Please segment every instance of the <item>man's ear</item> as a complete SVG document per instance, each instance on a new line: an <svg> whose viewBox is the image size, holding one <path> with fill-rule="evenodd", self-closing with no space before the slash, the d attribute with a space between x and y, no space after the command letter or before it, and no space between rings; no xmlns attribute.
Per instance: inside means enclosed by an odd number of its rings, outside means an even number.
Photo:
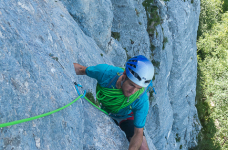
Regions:
<svg viewBox="0 0 228 150"><path fill-rule="evenodd" d="M126 73L126 69L123 73L123 80L125 80L127 76Z"/></svg>
<svg viewBox="0 0 228 150"><path fill-rule="evenodd" d="M126 75L126 70L124 70L123 75L127 76Z"/></svg>

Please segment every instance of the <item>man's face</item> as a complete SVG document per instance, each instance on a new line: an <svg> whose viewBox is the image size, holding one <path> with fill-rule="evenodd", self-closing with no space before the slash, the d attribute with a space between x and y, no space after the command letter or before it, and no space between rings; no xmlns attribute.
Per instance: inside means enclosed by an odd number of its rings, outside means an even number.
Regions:
<svg viewBox="0 0 228 150"><path fill-rule="evenodd" d="M142 88L143 87L139 86L133 82L129 79L128 79L123 83L122 88L123 94L127 97L131 96L133 94L138 91L138 90Z"/></svg>

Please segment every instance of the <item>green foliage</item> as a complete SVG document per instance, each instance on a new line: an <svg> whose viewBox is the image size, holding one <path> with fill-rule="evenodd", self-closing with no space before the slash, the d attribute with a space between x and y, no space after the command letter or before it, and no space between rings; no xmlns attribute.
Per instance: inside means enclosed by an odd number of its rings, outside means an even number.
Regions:
<svg viewBox="0 0 228 150"><path fill-rule="evenodd" d="M127 57L127 61L128 60L132 57L128 55L128 52L126 48L127 47L123 48L126 52Z"/></svg>
<svg viewBox="0 0 228 150"><path fill-rule="evenodd" d="M199 22L198 33L198 37L202 36L202 33L204 33L208 32L217 21L220 20L221 14L221 12L222 0L201 0L201 8Z"/></svg>
<svg viewBox="0 0 228 150"><path fill-rule="evenodd" d="M94 99L94 97L92 93L91 92L87 92L85 96L86 97L94 104L99 107L100 105L98 101Z"/></svg>
<svg viewBox="0 0 228 150"><path fill-rule="evenodd" d="M200 144L194 149L205 150L228 149L228 128L227 130L228 122L228 85L228 42L228 12L224 13L223 8L225 2L223 3L219 0L202 0L200 5L203 5L201 12L200 21L199 32L197 45L198 49L198 67L197 90L197 96L196 94L197 105L196 105L201 123L203 127L198 139ZM212 8L206 10L204 8ZM210 16L205 16L206 13Z"/></svg>
<svg viewBox="0 0 228 150"><path fill-rule="evenodd" d="M154 3L154 1L152 0L146 0L141 4L145 7L147 18L147 31L149 35L153 35L155 30L155 27L161 23L161 19L158 13L158 7L152 3Z"/></svg>
<svg viewBox="0 0 228 150"><path fill-rule="evenodd" d="M196 150L217 150L221 149L218 142L214 141L213 139L215 135L216 131L216 127L213 119L210 119L210 107L207 101L206 102L206 97L203 89L205 82L201 69L201 65L198 65L197 78L196 97L197 102L196 107L198 111L198 116L200 120L202 127L203 127L201 131L198 136L198 146L193 149Z"/></svg>
<svg viewBox="0 0 228 150"><path fill-rule="evenodd" d="M111 32L111 36L117 40L119 41L120 37L120 33L118 32Z"/></svg>
<svg viewBox="0 0 228 150"><path fill-rule="evenodd" d="M163 48L162 48L164 51L166 43L168 42L168 38L166 37L164 37L163 42Z"/></svg>
<svg viewBox="0 0 228 150"><path fill-rule="evenodd" d="M223 2L222 6L223 12L224 12L228 11L228 0L223 0Z"/></svg>
<svg viewBox="0 0 228 150"><path fill-rule="evenodd" d="M134 41L131 39L130 38L131 44L134 44Z"/></svg>
<svg viewBox="0 0 228 150"><path fill-rule="evenodd" d="M150 46L150 50L153 52L154 51L156 47L152 44Z"/></svg>
<svg viewBox="0 0 228 150"><path fill-rule="evenodd" d="M138 10L135 8L136 15L139 17L139 13L140 14Z"/></svg>
<svg viewBox="0 0 228 150"><path fill-rule="evenodd" d="M158 68L159 68L160 64L160 62L158 61L153 60L151 61L154 66Z"/></svg>
<svg viewBox="0 0 228 150"><path fill-rule="evenodd" d="M176 142L180 142L181 136L180 138L177 132L176 136L175 140L176 138Z"/></svg>
<svg viewBox="0 0 228 150"><path fill-rule="evenodd" d="M150 88L149 91L149 101L151 104L154 100L153 92L154 94L153 88Z"/></svg>

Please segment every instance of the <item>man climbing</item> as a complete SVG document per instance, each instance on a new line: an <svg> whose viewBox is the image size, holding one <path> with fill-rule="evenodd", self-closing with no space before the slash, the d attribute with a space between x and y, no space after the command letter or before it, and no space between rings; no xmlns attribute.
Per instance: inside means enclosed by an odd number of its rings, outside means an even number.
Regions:
<svg viewBox="0 0 228 150"><path fill-rule="evenodd" d="M149 149L143 132L149 107L149 103L148 96L146 92L148 88L152 83L152 79L154 74L154 68L151 62L144 56L138 55L128 60L125 66L126 66L124 70L121 68L105 64L101 64L94 66L86 67L79 64L75 63L74 64L75 71L77 75L86 75L90 77L95 78L98 82L96 92L97 92L96 97L98 101L102 104L101 108L108 112L115 122L126 134L126 136L130 143L129 150L147 150Z"/></svg>

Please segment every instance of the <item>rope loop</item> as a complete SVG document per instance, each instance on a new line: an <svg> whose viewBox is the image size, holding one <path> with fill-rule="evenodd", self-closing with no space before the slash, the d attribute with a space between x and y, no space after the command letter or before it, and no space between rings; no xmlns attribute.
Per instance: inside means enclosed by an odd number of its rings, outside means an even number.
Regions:
<svg viewBox="0 0 228 150"><path fill-rule="evenodd" d="M124 96L122 89L113 89L102 87L98 84L97 83L96 94L97 92L96 97L99 103L101 103L103 108L105 108L106 111L110 113L118 113L120 109L124 108L128 106L132 103L144 92L144 88L143 88L139 90L129 97Z"/></svg>

